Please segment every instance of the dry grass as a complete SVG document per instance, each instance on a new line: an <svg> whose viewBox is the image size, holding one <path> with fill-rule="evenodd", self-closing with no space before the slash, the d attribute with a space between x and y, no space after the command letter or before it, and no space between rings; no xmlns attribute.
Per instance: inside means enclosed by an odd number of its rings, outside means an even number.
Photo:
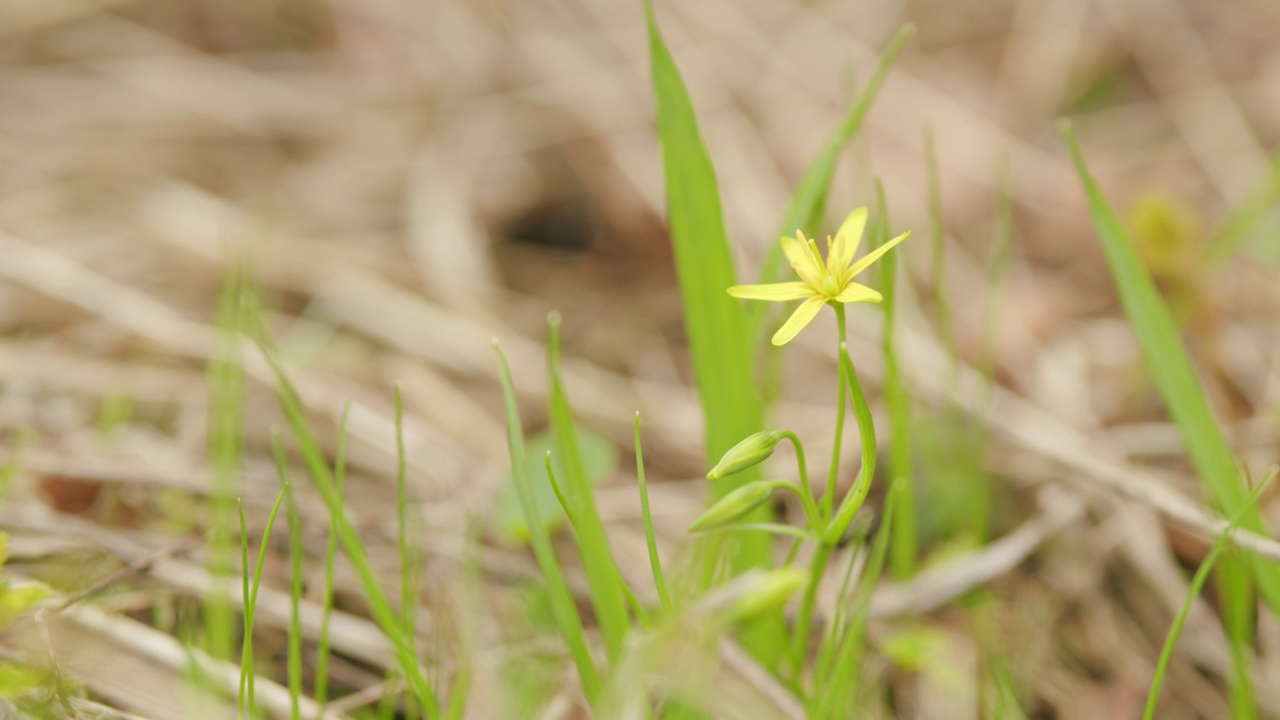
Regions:
<svg viewBox="0 0 1280 720"><path fill-rule="evenodd" d="M61 673L102 704L150 718L183 717L183 652L169 630L211 586L197 541L211 480L205 451L212 322L228 247L251 243L254 273L305 401L332 443L343 403L353 400L350 505L377 559L395 575L393 383L404 386L410 479L428 572L419 615L423 637L473 621L479 661L469 718L500 716L498 668L523 651L503 629L534 566L523 550L485 536L479 603L466 587L467 534L491 509L507 466L492 337L501 338L528 404L542 398L542 318L553 307L564 314L567 383L581 419L629 448L632 412L643 412L659 543L674 554L702 503L700 421L682 346L680 309L666 237L640 3L620 0L493 2L44 0L0 5L0 455L12 458L26 437L19 479L0 510L17 571L92 593L6 644L38 658L54 654ZM958 717L983 684L982 659L1004 652L1031 717L1135 717L1192 565L1216 529L1121 319L1074 176L1051 128L1054 116L1079 109L1080 135L1107 189L1122 208L1151 188L1173 194L1198 220L1197 243L1264 180L1280 134L1280 9L1270 0L795 2L700 0L658 3L665 30L690 85L720 175L731 236L754 269L797 178L898 23L911 19L920 29L878 100L833 196L866 203L872 171L882 175L899 225L928 234L921 127L936 131L949 244L948 287L960 357L975 365L981 356L985 269L1002 155L1016 198L1016 254L994 342L999 389L990 400L973 372L951 385L929 305L927 241L904 246L921 301L904 304L906 372L927 403L958 405L996 431L987 463L1007 501L996 543L950 557L911 583L882 587L874 605L873 638L925 627L941 638L949 674L879 669L900 717ZM1194 277L1188 336L1233 439L1255 473L1276 460L1280 292L1272 262L1254 258ZM1224 717L1229 655L1208 603L1196 607L1167 685L1162 718ZM826 353L831 327L797 340L777 421L808 438L823 435L836 370ZM340 571L334 686L343 693L376 686L391 656L363 609L355 580ZM244 499L255 534L277 492L268 429L282 422L265 368L251 359ZM599 496L625 573L648 571L633 478L622 470ZM282 651L288 615L287 551L272 556L259 612L260 652ZM1261 614L1255 678L1261 708L1280 708L1280 627ZM731 647L726 666L787 716L788 700ZM875 314L855 315L855 358L876 385ZM310 557L322 553L326 517L317 497L301 494ZM544 717L575 717L577 697L568 690ZM1277 542L1241 534L1241 541L1280 561ZM314 641L319 615L314 602L304 610L304 634ZM105 431L102 419L127 400L129 412Z"/></svg>

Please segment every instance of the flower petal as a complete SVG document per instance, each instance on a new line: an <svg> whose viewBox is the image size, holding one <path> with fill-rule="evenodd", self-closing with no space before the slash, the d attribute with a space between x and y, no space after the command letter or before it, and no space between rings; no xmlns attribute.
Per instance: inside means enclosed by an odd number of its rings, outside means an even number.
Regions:
<svg viewBox="0 0 1280 720"><path fill-rule="evenodd" d="M830 245L827 266L831 274L838 277L839 271L852 263L864 231L867 218L867 209L863 207L855 210L847 217L839 228Z"/></svg>
<svg viewBox="0 0 1280 720"><path fill-rule="evenodd" d="M815 287L819 286L824 273L824 269L820 262L816 260L803 234L797 231L796 238L782 236L781 241L785 253L792 267L803 281Z"/></svg>
<svg viewBox="0 0 1280 720"><path fill-rule="evenodd" d="M728 288L727 292L733 297L745 299L775 301L787 301L800 299L812 296L814 293L810 286L803 282L786 282L778 283L751 285L739 285Z"/></svg>
<svg viewBox="0 0 1280 720"><path fill-rule="evenodd" d="M888 241L883 245L868 254L849 267L847 278L851 278L867 268L892 248L904 240L910 235L910 230Z"/></svg>
<svg viewBox="0 0 1280 720"><path fill-rule="evenodd" d="M799 306L772 338L772 345L780 346L790 341L806 326L814 319L825 303L825 298L819 297L810 297Z"/></svg>
<svg viewBox="0 0 1280 720"><path fill-rule="evenodd" d="M882 301L883 297L881 293L867 286L856 283L850 283L834 300L843 303L866 302L878 303Z"/></svg>

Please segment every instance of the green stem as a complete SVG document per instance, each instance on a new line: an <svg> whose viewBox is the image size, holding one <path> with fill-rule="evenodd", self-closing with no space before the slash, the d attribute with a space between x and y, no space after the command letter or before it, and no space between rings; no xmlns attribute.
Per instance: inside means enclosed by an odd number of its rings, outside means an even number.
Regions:
<svg viewBox="0 0 1280 720"><path fill-rule="evenodd" d="M807 650L817 592L832 553L863 503L871 486L876 466L876 438L870 409L847 351L847 345L842 341L839 348L839 355L842 377L847 378L861 442L862 459L861 466L853 487L842 502L838 510L822 532L818 547L810 563L810 576L802 599L792 640L791 657L794 678L798 679ZM842 407L845 398L841 396Z"/></svg>
<svg viewBox="0 0 1280 720"><path fill-rule="evenodd" d="M831 555L835 548L834 544L828 544L824 541L819 544L810 562L809 575L795 625L791 648L791 667L793 683L798 687L807 652L816 600L817 591Z"/></svg>
<svg viewBox="0 0 1280 720"><path fill-rule="evenodd" d="M823 516L820 512L813 494L807 470L807 464L802 444L799 438L791 431L783 430L778 433L791 442L795 450L802 492L796 493L800 498L813 533L818 534L824 529Z"/></svg>
<svg viewBox="0 0 1280 720"><path fill-rule="evenodd" d="M634 442L638 483L641 503L642 517L651 569L661 606L664 612L670 612L673 606L667 587L659 556L650 509L640 432L640 415L637 410L634 421Z"/></svg>
<svg viewBox="0 0 1280 720"><path fill-rule="evenodd" d="M840 350L840 360L849 384L855 416L858 424L861 442L861 467L853 486L842 502L841 506L824 532L823 543L836 544L847 530L857 512L861 507L871 487L876 466L877 448L874 424L869 405L859 382L846 346L842 344Z"/></svg>
<svg viewBox="0 0 1280 720"><path fill-rule="evenodd" d="M833 510L836 491L846 410L845 394L847 381L842 364L838 372L838 388L839 405L836 420L832 457L825 494L822 499L822 507L825 517L830 517ZM837 314L838 346L843 348L847 340L847 336L844 305L840 303L831 303Z"/></svg>

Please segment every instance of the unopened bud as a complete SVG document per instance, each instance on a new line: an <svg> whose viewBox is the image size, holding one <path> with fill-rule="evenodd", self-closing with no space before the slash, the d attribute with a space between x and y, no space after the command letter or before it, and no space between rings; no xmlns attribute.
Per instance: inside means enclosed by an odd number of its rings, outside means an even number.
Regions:
<svg viewBox="0 0 1280 720"><path fill-rule="evenodd" d="M783 438L779 431L769 430L755 433L741 441L726 452L719 462L705 476L712 481L759 464L772 455L777 444Z"/></svg>
<svg viewBox="0 0 1280 720"><path fill-rule="evenodd" d="M690 532L697 533L720 528L731 524L747 515L753 510L768 500L772 493L783 482L776 480L756 481L744 485L727 494L709 508L688 527Z"/></svg>
<svg viewBox="0 0 1280 720"><path fill-rule="evenodd" d="M761 615L779 610L785 606L792 594L805 585L809 577L808 572L803 569L795 567L785 567L765 572L755 585L734 600L727 610L726 619L731 624L740 623Z"/></svg>

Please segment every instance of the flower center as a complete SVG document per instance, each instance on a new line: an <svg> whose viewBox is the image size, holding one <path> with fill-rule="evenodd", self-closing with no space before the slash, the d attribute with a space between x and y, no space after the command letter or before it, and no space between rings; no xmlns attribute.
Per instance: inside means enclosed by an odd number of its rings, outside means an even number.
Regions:
<svg viewBox="0 0 1280 720"><path fill-rule="evenodd" d="M838 295L840 289L838 284L834 277L826 275L822 280L819 288L822 294L830 297L834 297Z"/></svg>

